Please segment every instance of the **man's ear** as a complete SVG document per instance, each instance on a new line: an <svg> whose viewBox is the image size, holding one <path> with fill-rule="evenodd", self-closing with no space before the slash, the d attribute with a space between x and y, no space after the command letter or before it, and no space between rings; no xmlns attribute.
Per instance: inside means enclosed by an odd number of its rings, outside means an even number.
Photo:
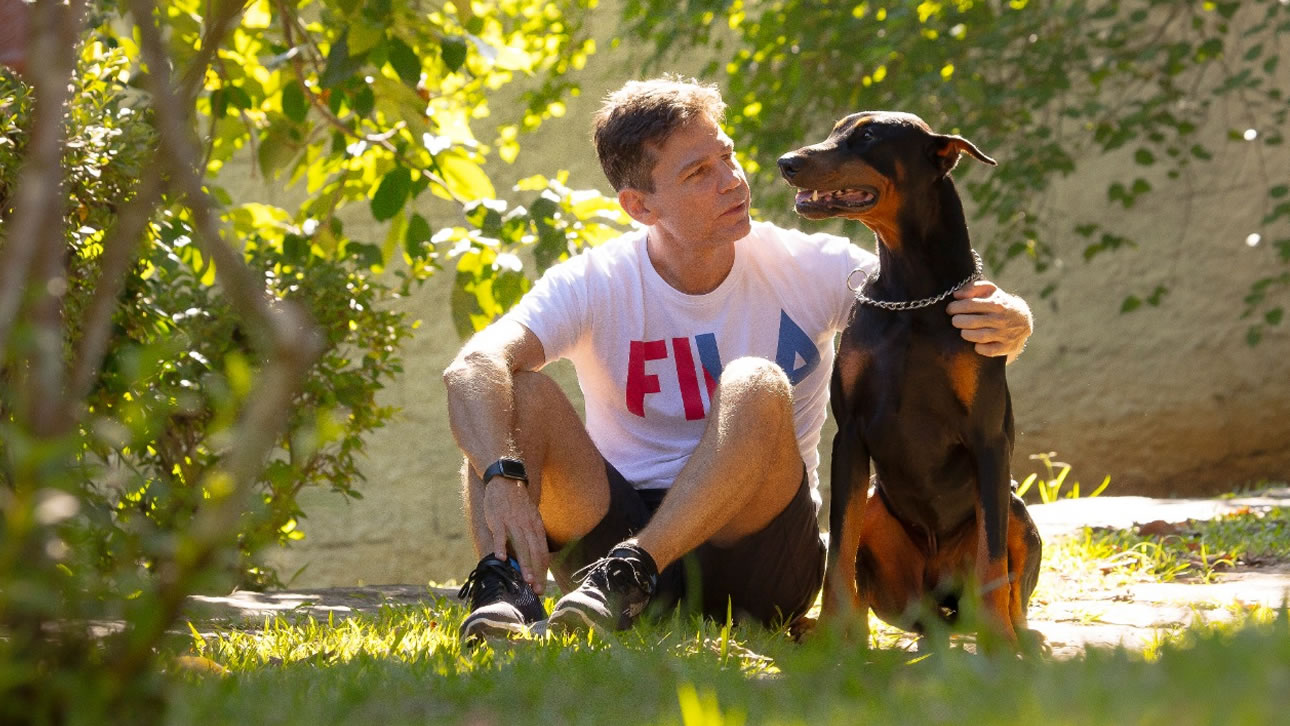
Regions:
<svg viewBox="0 0 1290 726"><path fill-rule="evenodd" d="M967 153L981 162L994 166L998 165L996 161L983 153L971 142L961 136L953 135L933 135L930 150L933 159L942 175L947 175L955 166L961 153Z"/></svg>
<svg viewBox="0 0 1290 726"><path fill-rule="evenodd" d="M617 196L621 206L633 219L646 226L652 226L656 220L656 216L649 206L646 193L631 187L627 187L619 191Z"/></svg>

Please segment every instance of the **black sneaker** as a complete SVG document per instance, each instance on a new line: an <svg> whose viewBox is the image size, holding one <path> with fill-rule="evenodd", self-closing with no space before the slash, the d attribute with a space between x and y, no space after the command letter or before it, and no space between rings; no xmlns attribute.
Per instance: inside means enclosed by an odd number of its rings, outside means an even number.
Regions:
<svg viewBox="0 0 1290 726"><path fill-rule="evenodd" d="M652 556L636 545L625 542L616 546L607 556L593 563L578 573L585 575L579 587L563 597L557 602L548 621L549 628L555 632L576 632L591 628L607 631L628 629L648 604L657 587L658 571Z"/></svg>
<svg viewBox="0 0 1290 726"><path fill-rule="evenodd" d="M470 612L462 623L459 633L462 640L487 637L502 637L527 634L530 626L546 618L544 606L529 584L522 577L518 564L514 560L506 561L489 554L482 559L467 578L457 597L470 600Z"/></svg>

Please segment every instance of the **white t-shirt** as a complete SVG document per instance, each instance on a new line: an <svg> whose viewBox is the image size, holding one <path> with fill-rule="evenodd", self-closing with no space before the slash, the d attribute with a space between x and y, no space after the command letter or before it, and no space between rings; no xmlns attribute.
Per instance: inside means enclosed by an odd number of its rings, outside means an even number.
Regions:
<svg viewBox="0 0 1290 726"><path fill-rule="evenodd" d="M735 243L735 261L727 278L713 291L700 295L684 294L663 281L648 257L645 231L631 232L550 268L506 317L527 327L542 342L547 363L565 357L573 362L584 397L587 430L601 454L638 488L665 488L671 485L700 440L723 363L745 356L757 356L779 363L793 384L795 432L817 504L820 429L825 421L836 334L844 326L854 298L846 279L859 266L872 273L877 258L840 237L783 229L768 223L754 223L749 235Z"/></svg>

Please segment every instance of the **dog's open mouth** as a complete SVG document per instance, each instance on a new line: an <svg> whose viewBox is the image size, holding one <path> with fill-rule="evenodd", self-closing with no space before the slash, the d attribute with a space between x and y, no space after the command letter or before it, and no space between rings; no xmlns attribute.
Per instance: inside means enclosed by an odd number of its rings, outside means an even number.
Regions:
<svg viewBox="0 0 1290 726"><path fill-rule="evenodd" d="M839 213L864 211L877 203L878 199L877 191L868 186L855 189L844 189L829 191L806 189L799 189L796 195L795 202L796 211L806 217L831 216Z"/></svg>

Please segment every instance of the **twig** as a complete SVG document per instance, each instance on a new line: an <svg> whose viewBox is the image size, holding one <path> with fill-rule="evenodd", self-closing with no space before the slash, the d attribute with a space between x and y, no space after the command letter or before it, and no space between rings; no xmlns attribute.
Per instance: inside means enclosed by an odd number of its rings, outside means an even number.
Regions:
<svg viewBox="0 0 1290 726"><path fill-rule="evenodd" d="M63 214L66 202L61 161L66 129L62 117L70 95L69 82L75 64L76 42L84 16L84 2L60 3L37 3L32 10L32 61L27 68L35 89L35 112L30 150L16 196L15 220L6 246L12 246L14 270L9 270L9 259L0 262L17 280L5 279L0 301L0 362L7 360L7 342L24 303L29 307L27 317L33 324L32 345L21 371L30 379L18 388L27 394L17 410L37 436L51 438L60 434L67 424L70 407L63 391L64 379L62 301L67 289Z"/></svg>
<svg viewBox="0 0 1290 726"><path fill-rule="evenodd" d="M26 162L20 174L13 198L15 212L10 224L4 246L0 250L0 366L7 360L9 339L25 298L31 289L25 282L41 249L61 249L66 245L61 238L63 205L61 157L65 131L63 120L64 107L70 96L68 80L73 67L75 42L82 17L83 3L74 2L70 7L47 1L33 5L30 20L30 62L27 66L27 77L33 86L35 110ZM56 369L62 370L61 360Z"/></svg>
<svg viewBox="0 0 1290 726"><path fill-rule="evenodd" d="M83 314L80 328L82 335L77 344L73 366L69 379L69 400L74 405L88 396L98 375L110 339L112 317L141 240L161 198L161 184L158 174L144 174L133 198L123 207L111 232L104 240L99 272L90 303ZM151 167L156 161L155 157L145 168Z"/></svg>
<svg viewBox="0 0 1290 726"><path fill-rule="evenodd" d="M155 642L178 615L185 597L216 556L233 541L236 526L267 456L286 423L293 395L322 346L319 335L301 308L286 301L271 305L266 301L264 287L224 238L194 165L198 156L186 132L186 107L180 106L172 91L160 34L153 20L151 0L130 0L130 7L140 34L142 56L149 67L148 84L154 98L154 110L160 136L160 157L170 173L170 183L188 200L198 237L207 255L214 259L221 288L248 329L253 345L268 360L243 408L234 441L218 470L203 477L203 487L213 495L210 502L201 506L174 556L158 564L158 583L152 597L140 604L152 612L115 641L112 661L118 686L115 696L123 694L121 687L150 663ZM213 47L223 38L208 34L208 41Z"/></svg>

